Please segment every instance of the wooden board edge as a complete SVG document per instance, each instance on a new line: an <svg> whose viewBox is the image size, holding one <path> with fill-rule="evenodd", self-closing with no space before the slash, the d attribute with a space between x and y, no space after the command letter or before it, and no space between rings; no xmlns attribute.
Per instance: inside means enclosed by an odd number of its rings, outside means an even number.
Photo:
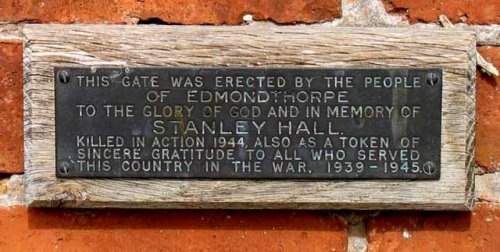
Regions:
<svg viewBox="0 0 500 252"><path fill-rule="evenodd" d="M31 49L29 46L29 41L23 32L23 118L23 131L24 163L24 176L25 204L31 206L32 201L36 200L36 196L33 195L33 185L30 181L30 173L33 165L32 163L31 140L30 142L31 137L32 127L30 119L32 115L31 92L30 90L31 86Z"/></svg>
<svg viewBox="0 0 500 252"><path fill-rule="evenodd" d="M469 59L467 63L467 69L468 84L466 85L467 107L467 111L465 111L467 119L467 138L465 142L466 163L465 165L466 173L465 198L467 207L471 212L474 208L475 202L475 172L476 168L475 161L475 142L476 120L476 77L477 61L476 63L477 55L477 39L475 33L472 40L470 43L468 50Z"/></svg>
<svg viewBox="0 0 500 252"><path fill-rule="evenodd" d="M457 202L455 203L445 202L429 204L423 203L399 203L396 209L392 203L384 202L368 204L350 203L275 203L266 202L264 203L248 202L150 202L146 203L142 202L98 201L74 201L62 199L58 201L51 200L35 199L31 198L27 203L29 208L43 208L47 207L52 208L56 207L69 208L85 208L89 209L98 208L143 209L230 209L235 210L258 209L281 210L368 210L372 211L385 210L399 211L408 210L443 211L471 211L470 205L466 202Z"/></svg>

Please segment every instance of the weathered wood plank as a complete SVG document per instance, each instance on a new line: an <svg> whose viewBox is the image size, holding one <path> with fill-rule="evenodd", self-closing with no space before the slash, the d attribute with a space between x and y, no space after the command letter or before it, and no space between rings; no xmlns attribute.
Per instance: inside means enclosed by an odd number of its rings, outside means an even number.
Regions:
<svg viewBox="0 0 500 252"><path fill-rule="evenodd" d="M264 30L257 26L228 27L184 26L133 26L27 25L24 30L26 42L25 53L25 114L26 198L31 206L158 208L290 208L313 209L442 209L465 210L472 206L473 181L472 177L475 98L475 37L471 32L456 30L426 30L391 28L269 27ZM55 178L54 98L53 69L57 66L285 66L318 67L399 67L443 68L443 77L441 179L437 181L265 181L233 180L89 179L59 179Z"/></svg>

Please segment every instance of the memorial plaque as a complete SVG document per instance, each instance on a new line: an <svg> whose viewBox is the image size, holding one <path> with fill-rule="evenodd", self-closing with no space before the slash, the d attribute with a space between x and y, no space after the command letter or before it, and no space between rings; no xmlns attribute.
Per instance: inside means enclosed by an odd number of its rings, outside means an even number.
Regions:
<svg viewBox="0 0 500 252"><path fill-rule="evenodd" d="M438 179L440 175L442 70L436 69L342 69L320 68L221 68L56 68L54 72L56 99L56 173L58 177L185 178L241 179Z"/></svg>

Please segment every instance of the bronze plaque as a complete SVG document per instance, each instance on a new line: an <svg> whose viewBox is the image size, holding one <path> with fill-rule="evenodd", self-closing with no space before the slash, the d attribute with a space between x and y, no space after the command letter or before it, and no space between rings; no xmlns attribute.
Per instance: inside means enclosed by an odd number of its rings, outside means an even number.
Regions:
<svg viewBox="0 0 500 252"><path fill-rule="evenodd" d="M438 179L440 175L442 72L438 69L342 69L320 68L190 68L155 67L151 68L58 68L54 70L56 103L56 173L58 177L117 178L197 178L220 179Z"/></svg>

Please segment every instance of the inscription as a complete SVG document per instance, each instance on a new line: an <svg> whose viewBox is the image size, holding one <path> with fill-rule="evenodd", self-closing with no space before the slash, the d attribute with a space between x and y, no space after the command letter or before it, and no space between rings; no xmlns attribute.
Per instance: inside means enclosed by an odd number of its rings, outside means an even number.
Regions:
<svg viewBox="0 0 500 252"><path fill-rule="evenodd" d="M441 91L442 71L437 69L335 69L313 68L68 68L56 68L54 73L56 94L56 147L57 163L56 173L58 177L151 177L178 178L349 179L438 179L440 174L441 116Z"/></svg>

